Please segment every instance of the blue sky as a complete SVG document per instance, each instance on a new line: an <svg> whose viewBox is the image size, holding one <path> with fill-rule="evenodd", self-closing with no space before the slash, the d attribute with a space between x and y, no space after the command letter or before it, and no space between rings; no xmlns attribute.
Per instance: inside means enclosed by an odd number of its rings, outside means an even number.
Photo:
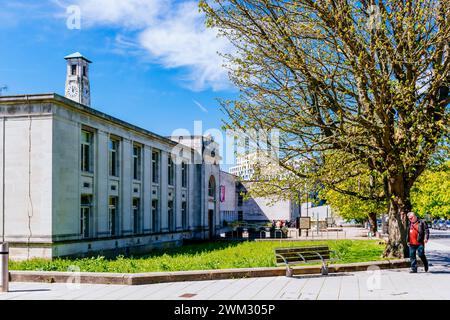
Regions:
<svg viewBox="0 0 450 320"><path fill-rule="evenodd" d="M197 1L145 0L74 0L14 1L0 0L0 85L7 84L8 90L3 95L55 92L64 96L66 55L78 51L94 62L91 66L91 107L162 135L170 135L176 128L184 128L193 131L194 121L202 121L204 130L221 127L223 115L215 98L233 98L238 94L228 81L225 70L221 66L222 60L215 52L229 50L229 44L223 39L216 39L214 30L206 30L203 24L204 17L198 12ZM78 9L80 14L80 29L72 29L75 25Z"/></svg>

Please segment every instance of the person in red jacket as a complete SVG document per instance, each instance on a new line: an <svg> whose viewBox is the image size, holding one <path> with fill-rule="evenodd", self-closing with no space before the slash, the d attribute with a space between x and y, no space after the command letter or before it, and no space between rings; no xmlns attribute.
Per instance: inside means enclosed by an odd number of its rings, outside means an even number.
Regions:
<svg viewBox="0 0 450 320"><path fill-rule="evenodd" d="M429 238L429 230L427 225L425 221L418 219L414 212L409 212L407 216L409 221L408 225L407 240L409 248L411 267L411 273L417 273L417 262L416 253L418 254L424 265L425 272L428 272L429 265L426 257L424 248Z"/></svg>

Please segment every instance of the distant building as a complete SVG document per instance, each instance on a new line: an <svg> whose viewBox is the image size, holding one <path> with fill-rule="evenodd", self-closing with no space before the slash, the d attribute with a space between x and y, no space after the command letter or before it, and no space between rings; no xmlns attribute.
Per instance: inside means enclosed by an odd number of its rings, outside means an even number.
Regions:
<svg viewBox="0 0 450 320"><path fill-rule="evenodd" d="M260 222L265 222L275 220L292 220L296 218L299 212L298 207L294 201L288 200L279 200L275 198L265 197L252 198L246 199L245 195L249 186L254 182L243 181L232 174L220 171L220 189L225 195L221 197L220 208L221 219L228 222L235 221Z"/></svg>
<svg viewBox="0 0 450 320"><path fill-rule="evenodd" d="M254 153L250 153L242 156L238 156L236 159L236 165L229 168L229 173L239 177L242 179L247 181L252 179L255 172L254 169L255 163L258 157L258 155L255 151Z"/></svg>
<svg viewBox="0 0 450 320"><path fill-rule="evenodd" d="M237 157L236 161L236 165L229 168L229 174L222 172L220 173L221 181L227 184L228 189L232 188L231 178L227 175L232 175L235 181L236 203L236 214L222 214L225 210L221 210L222 219L229 221L239 220L253 222L260 222L278 220L286 220L291 221L300 216L309 216L313 220L319 219L324 221L331 213L331 209L327 206L321 205L316 207L312 202L304 203L299 207L297 199L280 199L276 195L265 197L258 197L245 199L244 195L250 189L252 184L260 183L255 175L255 167L259 165L264 172L261 174L276 174L280 175L284 172L277 164L263 153L259 152L253 152ZM297 159L296 163L301 163Z"/></svg>

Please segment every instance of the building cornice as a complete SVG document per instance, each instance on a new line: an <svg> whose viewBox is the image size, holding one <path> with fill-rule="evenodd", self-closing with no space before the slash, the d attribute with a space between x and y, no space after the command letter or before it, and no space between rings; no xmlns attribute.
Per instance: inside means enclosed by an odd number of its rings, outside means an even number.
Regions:
<svg viewBox="0 0 450 320"><path fill-rule="evenodd" d="M148 137L159 140L172 146L177 146L178 143L168 138L129 123L97 110L87 106L78 103L55 93L47 93L45 94L30 94L6 96L0 96L0 106L5 105L23 104L42 103L51 103L71 109L78 112L86 113L90 115L110 122ZM184 146L187 148L192 150L194 149Z"/></svg>

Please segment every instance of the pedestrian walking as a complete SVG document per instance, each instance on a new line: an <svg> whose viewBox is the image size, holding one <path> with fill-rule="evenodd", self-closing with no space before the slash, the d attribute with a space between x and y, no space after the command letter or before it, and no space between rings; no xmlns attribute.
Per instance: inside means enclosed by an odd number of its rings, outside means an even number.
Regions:
<svg viewBox="0 0 450 320"><path fill-rule="evenodd" d="M409 212L407 216L409 221L407 231L407 241L409 248L411 267L410 273L417 273L417 263L416 252L424 264L425 273L428 271L429 265L427 259L425 255L425 245L428 241L429 237L429 230L427 225L425 221L420 219L416 216L414 212Z"/></svg>

